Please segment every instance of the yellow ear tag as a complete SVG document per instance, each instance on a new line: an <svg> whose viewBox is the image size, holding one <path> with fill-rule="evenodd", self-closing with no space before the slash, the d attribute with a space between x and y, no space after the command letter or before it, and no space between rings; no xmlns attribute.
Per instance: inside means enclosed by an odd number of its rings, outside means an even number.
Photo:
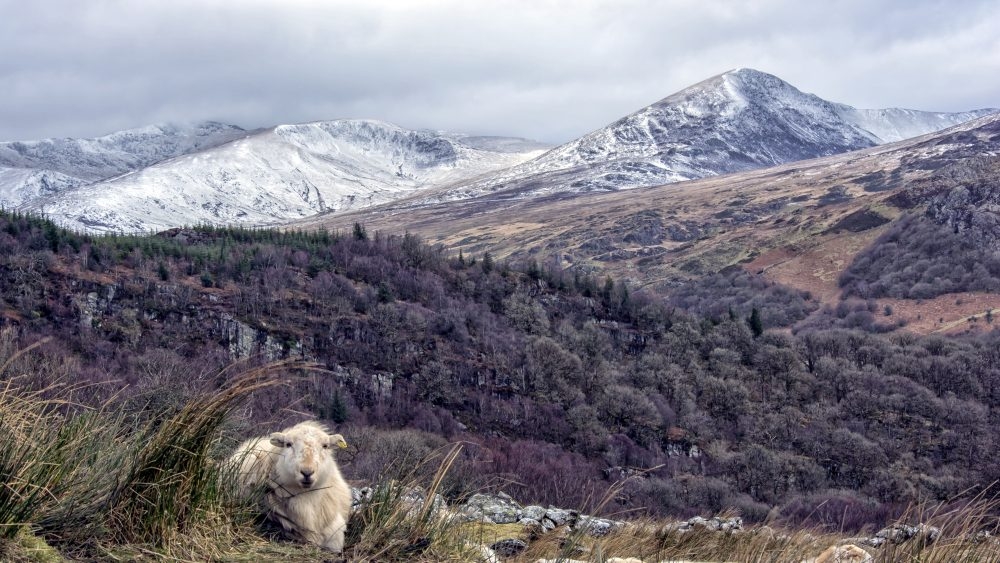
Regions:
<svg viewBox="0 0 1000 563"><path fill-rule="evenodd" d="M342 449L346 449L348 446L347 442L345 440L341 440L336 444Z"/></svg>

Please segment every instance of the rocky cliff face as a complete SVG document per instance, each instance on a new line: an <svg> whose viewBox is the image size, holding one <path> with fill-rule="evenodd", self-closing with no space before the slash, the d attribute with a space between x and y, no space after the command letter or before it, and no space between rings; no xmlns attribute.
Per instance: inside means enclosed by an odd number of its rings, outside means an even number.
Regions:
<svg viewBox="0 0 1000 563"><path fill-rule="evenodd" d="M935 220L948 226L956 233L971 241L978 248L1000 249L1000 176L1000 157L993 156L980 158L954 165L951 176L954 185L946 188L929 203L928 212Z"/></svg>

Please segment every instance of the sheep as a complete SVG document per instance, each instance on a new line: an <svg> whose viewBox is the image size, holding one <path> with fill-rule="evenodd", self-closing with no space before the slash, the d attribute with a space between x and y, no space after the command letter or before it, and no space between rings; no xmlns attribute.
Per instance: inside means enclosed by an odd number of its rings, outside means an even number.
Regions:
<svg viewBox="0 0 1000 563"><path fill-rule="evenodd" d="M338 553L343 551L345 532L351 506L351 492L339 469L332 452L334 446L346 449L347 443L340 434L330 434L326 427L316 422L306 421L266 437L254 438L243 442L229 459L229 464L237 474L239 492L247 496L264 486L264 503L268 511L268 517L281 524L286 531L305 541Z"/></svg>

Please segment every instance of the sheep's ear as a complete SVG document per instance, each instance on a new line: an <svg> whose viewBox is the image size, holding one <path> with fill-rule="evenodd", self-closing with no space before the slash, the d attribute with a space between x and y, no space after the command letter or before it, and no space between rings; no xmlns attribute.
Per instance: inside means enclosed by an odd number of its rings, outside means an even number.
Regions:
<svg viewBox="0 0 1000 563"><path fill-rule="evenodd" d="M349 447L343 436L339 434L329 436L329 444L334 445L342 449Z"/></svg>
<svg viewBox="0 0 1000 563"><path fill-rule="evenodd" d="M286 447L290 445L290 442L287 438L283 433L275 432L270 435L270 443L277 447Z"/></svg>

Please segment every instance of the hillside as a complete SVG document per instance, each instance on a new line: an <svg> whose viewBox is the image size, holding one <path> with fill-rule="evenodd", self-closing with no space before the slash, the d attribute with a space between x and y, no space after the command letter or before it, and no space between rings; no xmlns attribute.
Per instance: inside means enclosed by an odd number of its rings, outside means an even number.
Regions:
<svg viewBox="0 0 1000 563"><path fill-rule="evenodd" d="M12 162L26 167L0 172L0 190L6 180L14 183L11 202L26 210L43 213L69 228L98 232L145 232L192 224L237 224L257 226L273 224L325 212L361 208L399 198L428 185L445 185L523 162L543 152L544 145L521 139L471 136L424 131L409 131L388 123L368 120L338 120L275 127L223 138L228 141L198 146L194 137L168 151L158 139L138 139L124 132L93 142L47 142L39 144L37 159ZM160 157L139 167L139 158L123 162L118 153L143 145ZM63 177L61 170L74 173L72 178Z"/></svg>
<svg viewBox="0 0 1000 563"><path fill-rule="evenodd" d="M217 146L249 134L237 126L211 122L186 125L162 124L116 132L92 139L49 139L34 141L0 142L0 203L9 208L19 206L39 197L56 195L66 190L131 172L173 157Z"/></svg>
<svg viewBox="0 0 1000 563"><path fill-rule="evenodd" d="M39 349L47 368L28 372L68 378L79 387L73 401L82 405L121 404L153 419L221 384L216 372L234 360L299 358L323 368L292 379L281 391L252 395L231 428L231 440L308 415L337 424L340 432L364 443L376 432L406 427L406 438L361 450L345 469L352 480L378 478L388 460L458 439L466 444L441 492L453 500L483 489L502 489L527 503L580 506L602 496L619 476L639 471L607 511L683 516L736 508L747 521L773 520L845 530L885 524L913 500L952 500L1000 477L992 452L997 409L998 331L962 338L881 335L843 326L839 317L795 335L783 329L816 309L809 296L737 270L704 286L712 299L728 299L726 311L701 313L699 295L688 293L691 312L621 281L530 263L522 270L484 254L458 256L423 244L416 235L392 236L357 227L349 232L288 232L201 228L144 236L87 237L63 231L46 221L4 212L0 232L3 332L13 350L51 336ZM30 388L43 388L53 381L41 376L24 380Z"/></svg>
<svg viewBox="0 0 1000 563"><path fill-rule="evenodd" d="M365 213L317 217L300 225L346 228L355 221L386 232L408 231L469 254L489 251L500 257L558 264L569 271L604 272L627 280L634 286L667 292L691 279L737 265L803 291L834 308L840 303L839 276L859 253L875 241L902 213L921 213L940 195L964 182L995 182L994 167L979 164L981 159L1000 154L1000 118L989 116L932 135L830 157L747 172L621 192L520 199L497 195L403 210L386 209ZM927 332L949 327L1000 306L1000 299L979 293L952 297L950 307L943 301L917 303L879 294L865 296L889 299L878 304L893 307L912 331ZM979 232L990 231L992 196L981 194L974 199L985 212L975 215ZM966 208L958 217L971 225L972 216ZM956 212L939 211L942 224ZM984 248L994 239L979 237Z"/></svg>

